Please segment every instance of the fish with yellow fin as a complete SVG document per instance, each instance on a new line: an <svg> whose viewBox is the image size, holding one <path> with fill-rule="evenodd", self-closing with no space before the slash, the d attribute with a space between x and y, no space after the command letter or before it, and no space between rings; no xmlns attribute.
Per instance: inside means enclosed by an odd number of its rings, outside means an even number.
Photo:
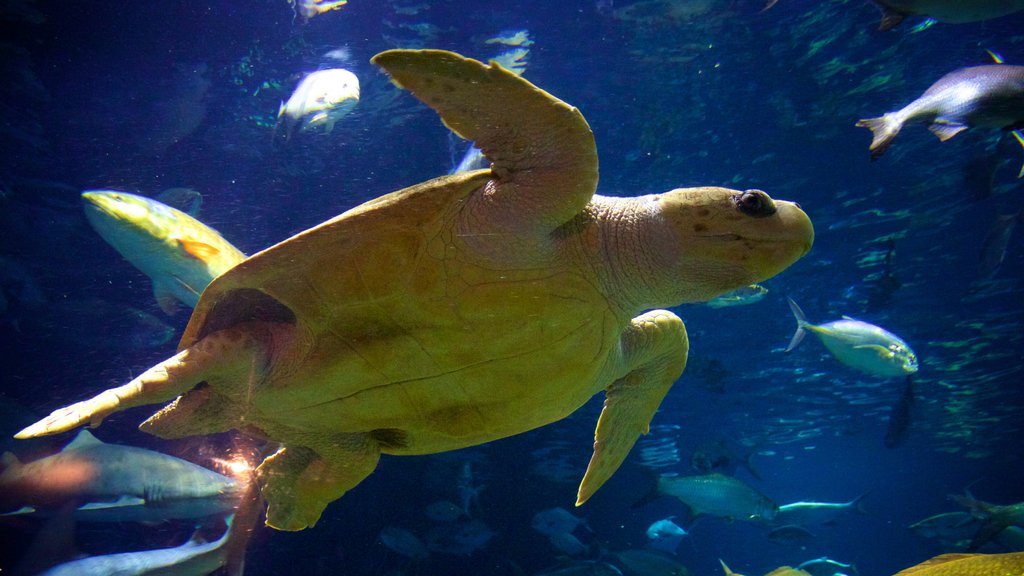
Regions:
<svg viewBox="0 0 1024 576"><path fill-rule="evenodd" d="M243 260L246 256L214 230L186 213L153 199L125 192L109 190L93 190L82 193L86 216L95 230L126 259L152 280L154 295L160 308L167 314L173 313L179 301L191 307L195 306L203 290L214 278Z"/></svg>
<svg viewBox="0 0 1024 576"><path fill-rule="evenodd" d="M893 576L1018 576L1024 573L1024 552L996 554L945 554L934 557L917 565L898 572Z"/></svg>

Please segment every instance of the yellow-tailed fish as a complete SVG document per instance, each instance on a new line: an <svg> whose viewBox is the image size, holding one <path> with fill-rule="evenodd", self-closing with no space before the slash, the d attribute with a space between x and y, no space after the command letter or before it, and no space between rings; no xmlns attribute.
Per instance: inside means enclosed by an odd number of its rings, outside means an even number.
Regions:
<svg viewBox="0 0 1024 576"><path fill-rule="evenodd" d="M804 313L793 300L789 298L789 305L797 321L798 326L785 352L791 351L801 343L808 330L815 333L832 354L842 363L868 374L883 377L905 376L918 371L918 358L906 342L894 334L880 327L844 316L841 320L815 325L808 322Z"/></svg>
<svg viewBox="0 0 1024 576"><path fill-rule="evenodd" d="M245 259L245 255L222 237L219 233L187 214L153 199L119 191L98 190L82 192L86 216L96 231L125 258L152 280L154 295L160 308L168 314L173 313L177 300L193 308L201 293L214 278Z"/></svg>

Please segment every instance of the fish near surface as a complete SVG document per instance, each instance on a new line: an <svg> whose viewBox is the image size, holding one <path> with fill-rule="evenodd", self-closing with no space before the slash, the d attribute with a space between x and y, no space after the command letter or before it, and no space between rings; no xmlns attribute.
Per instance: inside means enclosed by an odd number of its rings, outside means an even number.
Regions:
<svg viewBox="0 0 1024 576"><path fill-rule="evenodd" d="M929 122L929 129L943 142L971 127L985 127L1010 129L1024 125L1024 67L1001 64L961 68L945 75L923 93L920 97L901 109L887 113L881 117L859 120L856 126L869 128L874 136L869 151L873 160L880 157L889 147L904 125L914 122Z"/></svg>
<svg viewBox="0 0 1024 576"><path fill-rule="evenodd" d="M360 95L360 86L358 78L351 71L341 68L333 68L316 71L308 74L301 80L287 101L281 104L278 116L278 129L283 127L285 139L290 139L296 131L305 132L322 128L325 134L331 133L335 123L350 112L358 103Z"/></svg>
<svg viewBox="0 0 1024 576"><path fill-rule="evenodd" d="M103 443L85 429L76 438L57 454L22 464L11 452L3 455L4 470L0 475L0 513L22 513L45 509L56 509L68 503L80 504L74 515L86 520L116 520L127 519L152 520L197 517L222 512L232 507L241 493L242 484L233 479L186 461L153 451L135 447Z"/></svg>
<svg viewBox="0 0 1024 576"><path fill-rule="evenodd" d="M175 311L177 301L194 308L202 292L214 278L245 259L245 255L226 240L217 232L188 214L153 199L125 192L106 190L83 191L82 198L87 218L95 230L126 259L151 279L155 298L161 309L169 314Z"/></svg>
<svg viewBox="0 0 1024 576"><path fill-rule="evenodd" d="M917 565L898 572L893 576L1017 576L1024 573L1024 552L999 554L944 554L930 559Z"/></svg>
<svg viewBox="0 0 1024 576"><path fill-rule="evenodd" d="M907 343L894 334L880 327L844 316L841 320L814 325L807 322L806 317L795 301L789 298L789 305L799 325L785 352L792 351L801 343L808 330L815 333L832 354L842 363L867 374L883 377L905 376L918 371L918 359Z"/></svg>
<svg viewBox="0 0 1024 576"><path fill-rule="evenodd" d="M895 27L908 15L917 15L926 16L945 23L965 23L981 21L1010 14L1024 9L1024 0L874 0L884 13L879 29L885 31Z"/></svg>
<svg viewBox="0 0 1024 576"><path fill-rule="evenodd" d="M678 477L659 477L654 492L637 503L642 504L659 494L675 497L690 509L693 516L708 515L732 519L753 521L758 520L771 521L777 513L778 507L772 500L752 487L735 478L718 473Z"/></svg>

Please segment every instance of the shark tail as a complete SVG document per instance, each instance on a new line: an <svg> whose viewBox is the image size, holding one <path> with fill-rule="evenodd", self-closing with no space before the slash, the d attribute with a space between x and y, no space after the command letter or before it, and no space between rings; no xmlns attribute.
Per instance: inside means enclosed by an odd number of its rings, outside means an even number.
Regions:
<svg viewBox="0 0 1024 576"><path fill-rule="evenodd" d="M793 299L789 298L788 301L790 308L797 322L797 328L789 344L785 350L785 352L789 352L796 348L803 340L806 335L806 331L805 326L808 324L804 313Z"/></svg>
<svg viewBox="0 0 1024 576"><path fill-rule="evenodd" d="M865 127L872 131L873 139L869 149L873 161L884 154L890 146L895 138L901 130L903 123L895 114L890 113L879 117L859 120L856 125L858 127Z"/></svg>
<svg viewBox="0 0 1024 576"><path fill-rule="evenodd" d="M864 501L869 494L870 494L870 490L863 493L855 498L851 503L853 509L862 514L867 514L868 512L864 505Z"/></svg>

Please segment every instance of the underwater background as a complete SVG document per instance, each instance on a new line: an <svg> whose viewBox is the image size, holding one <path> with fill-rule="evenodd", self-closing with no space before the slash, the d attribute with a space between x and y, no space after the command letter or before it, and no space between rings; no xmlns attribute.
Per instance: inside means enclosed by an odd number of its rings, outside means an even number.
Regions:
<svg viewBox="0 0 1024 576"><path fill-rule="evenodd" d="M1021 211L1023 150L1003 131L975 128L941 144L919 124L906 127L885 157L870 161L870 133L855 122L903 107L950 70L993 62L989 50L1011 64L1024 63L1024 13L968 24L931 23L913 16L892 31L878 32L878 7L860 0L648 0L529 1L357 0L307 19L285 0L238 2L41 2L3 1L0 52L0 281L3 285L0 447L26 460L58 451L72 435L18 442L11 435L55 409L126 381L172 353L188 318L187 306L168 316L156 306L149 280L97 235L84 216L79 194L86 189L115 189L151 196L185 186L203 194L200 218L248 255L373 198L448 172L468 146L447 132L433 111L394 87L368 59L389 48L441 48L485 61L515 48L528 80L581 110L595 133L600 159L599 194L629 196L704 185L763 189L776 198L798 202L815 223L815 246L807 256L764 285L769 292L755 304L715 308L697 304L672 309L687 323L691 344L689 366L620 470L584 507L573 508L577 486L590 457L600 396L562 422L484 446L433 456L382 459L376 473L327 509L317 526L294 534L258 528L249 541L246 574L533 574L568 560L606 559L627 574L664 574L673 568L625 567L615 554L648 546L647 527L671 516L688 531L672 557L696 576L722 574L719 559L748 576L824 556L855 565L860 576L888 575L964 544L924 537L909 526L931 515L965 510L948 497L969 490L979 500L1001 504L1024 502L1024 335L1024 237L1010 226L1001 264L993 271L986 235ZM637 505L653 488L657 475L696 475L695 457L721 453L716 470L733 474L780 504L799 501L847 502L865 493L863 508L826 525L776 535L764 524L708 517L692 523L679 500L665 496ZM814 324L849 316L886 327L912 346L920 361L907 436L893 447L883 441L905 381L869 376L841 364L814 338L784 354L796 325L785 298L796 300ZM329 133L302 133L283 143L274 132L278 109L304 73L339 65L358 75L361 100ZM79 523L75 551L91 555L174 546L187 540L196 523L176 520L152 525ZM153 406L110 417L94 434L106 442L146 447L208 466L245 440L233 435L163 442L136 430ZM0 518L0 571L9 572L45 533L41 520ZM535 514L560 506L587 522L571 531L585 548L570 555L533 528ZM424 511L439 501L457 502L469 483L476 493L470 518L440 519ZM428 546L428 556L415 558L380 535L392 527L407 530ZM994 542L983 551L1008 551Z"/></svg>

